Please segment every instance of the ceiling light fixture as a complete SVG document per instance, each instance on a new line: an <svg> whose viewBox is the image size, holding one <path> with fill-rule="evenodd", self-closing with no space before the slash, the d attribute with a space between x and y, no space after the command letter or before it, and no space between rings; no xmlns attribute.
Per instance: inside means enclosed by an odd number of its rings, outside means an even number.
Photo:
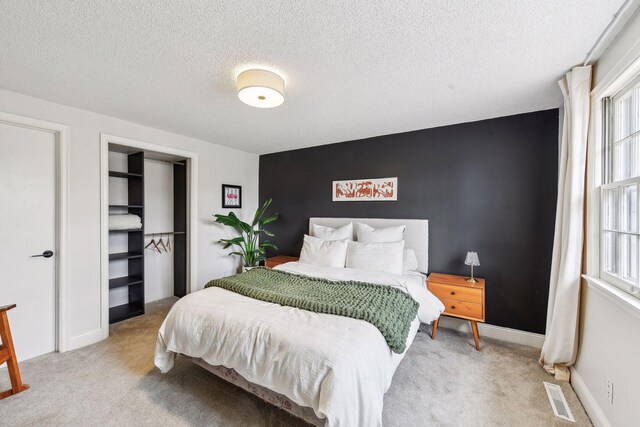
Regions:
<svg viewBox="0 0 640 427"><path fill-rule="evenodd" d="M243 102L251 106L261 108L272 108L281 105L284 101L284 80L278 75L270 71L257 69L251 69L243 72L238 75L237 82L238 97Z"/></svg>

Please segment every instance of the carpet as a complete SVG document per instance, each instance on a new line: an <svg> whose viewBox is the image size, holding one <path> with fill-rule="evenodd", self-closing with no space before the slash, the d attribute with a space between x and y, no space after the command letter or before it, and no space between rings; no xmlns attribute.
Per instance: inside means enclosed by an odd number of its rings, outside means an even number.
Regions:
<svg viewBox="0 0 640 427"><path fill-rule="evenodd" d="M1 424L24 426L268 426L302 426L306 424L182 358L177 359L174 369L163 376L152 364L158 328L176 297L147 304L147 314L111 326L109 338L99 343L66 353L51 353L20 363L23 381L31 386L29 390L0 402ZM537 364L538 349L481 338L482 352L475 352L472 336L441 328L434 342L428 334L431 328L424 325L395 374L392 386L385 395L383 421L385 426L589 426L590 422L570 384L557 382ZM576 420L574 425L553 415L542 381L560 384ZM10 388L6 368L0 370L0 390Z"/></svg>

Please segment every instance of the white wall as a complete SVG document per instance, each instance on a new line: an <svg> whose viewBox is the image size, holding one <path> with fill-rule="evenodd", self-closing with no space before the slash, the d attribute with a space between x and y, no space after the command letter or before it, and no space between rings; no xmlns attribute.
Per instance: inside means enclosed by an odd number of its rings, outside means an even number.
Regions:
<svg viewBox="0 0 640 427"><path fill-rule="evenodd" d="M581 299L580 330L580 340L577 359L572 376L572 384L591 418L596 426L628 426L637 425L640 415L640 406L638 400L640 394L640 313L622 309L616 300L600 289L583 284ZM640 54L640 12L638 12L608 48L596 64L594 70L594 87L611 80L612 76L628 66L631 60ZM607 397L607 379L613 380L614 386L614 398L611 404ZM597 271L599 266L588 264L587 271Z"/></svg>
<svg viewBox="0 0 640 427"><path fill-rule="evenodd" d="M606 80L618 71L619 66L623 66L622 64L629 61L629 57L635 56L640 48L640 10L638 10L630 19L623 29L612 42L594 65L593 72L593 87Z"/></svg>
<svg viewBox="0 0 640 427"><path fill-rule="evenodd" d="M595 287L584 285L582 294L581 307L580 345L577 359L572 376L572 384L591 418L596 426L636 426L640 417L640 406L638 401L640 394L640 311L634 314L632 310L625 310L621 304L617 303L603 291ZM609 402L607 395L607 380L613 381L613 403Z"/></svg>
<svg viewBox="0 0 640 427"><path fill-rule="evenodd" d="M250 218L257 207L258 175L258 156L200 140L144 126L134 123L62 105L0 89L0 111L35 118L70 126L69 197L69 254L68 292L69 310L69 347L73 348L99 340L102 331L100 301L100 132L195 152L199 154L197 231L198 235L198 283L193 284L192 290L201 289L209 279L234 273L237 265L216 242L222 235L229 235L228 231L213 223L213 214L221 212L221 183L243 185L243 209L235 211L242 218Z"/></svg>
<svg viewBox="0 0 640 427"><path fill-rule="evenodd" d="M173 164L151 160L145 160L144 194L145 202L145 233L168 231L184 231L182 230L174 230L173 223ZM173 286L174 282L173 277L174 270L173 253L160 253L154 250L145 250L145 302L150 302L169 297L174 294ZM166 246L167 239L173 240L173 236L156 236L156 243L161 237ZM148 236L145 240L145 246L152 238Z"/></svg>

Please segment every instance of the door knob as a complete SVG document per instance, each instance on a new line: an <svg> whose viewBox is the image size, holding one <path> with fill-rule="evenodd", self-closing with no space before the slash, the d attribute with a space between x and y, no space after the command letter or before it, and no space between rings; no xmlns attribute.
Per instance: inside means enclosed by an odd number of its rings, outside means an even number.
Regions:
<svg viewBox="0 0 640 427"><path fill-rule="evenodd" d="M30 257L41 257L48 258L52 257L54 253L50 250L46 250L41 254L33 255Z"/></svg>

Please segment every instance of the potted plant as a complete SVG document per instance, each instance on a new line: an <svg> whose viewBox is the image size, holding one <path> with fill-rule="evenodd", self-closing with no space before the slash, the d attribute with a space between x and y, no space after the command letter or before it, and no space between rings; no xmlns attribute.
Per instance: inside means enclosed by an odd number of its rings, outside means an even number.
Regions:
<svg viewBox="0 0 640 427"><path fill-rule="evenodd" d="M264 228L264 226L278 219L279 215L278 213L263 218L266 210L273 201L270 197L256 212L253 220L251 224L241 221L232 211L227 215L215 214L216 222L234 228L241 235L230 239L220 239L218 242L224 244L224 249L228 249L231 245L240 247L241 251L233 251L228 255L237 255L241 256L243 263L243 271L259 266L259 262L266 259L265 254L267 248L278 249L270 240L259 241L260 234L264 234L265 236L274 237L274 234Z"/></svg>

